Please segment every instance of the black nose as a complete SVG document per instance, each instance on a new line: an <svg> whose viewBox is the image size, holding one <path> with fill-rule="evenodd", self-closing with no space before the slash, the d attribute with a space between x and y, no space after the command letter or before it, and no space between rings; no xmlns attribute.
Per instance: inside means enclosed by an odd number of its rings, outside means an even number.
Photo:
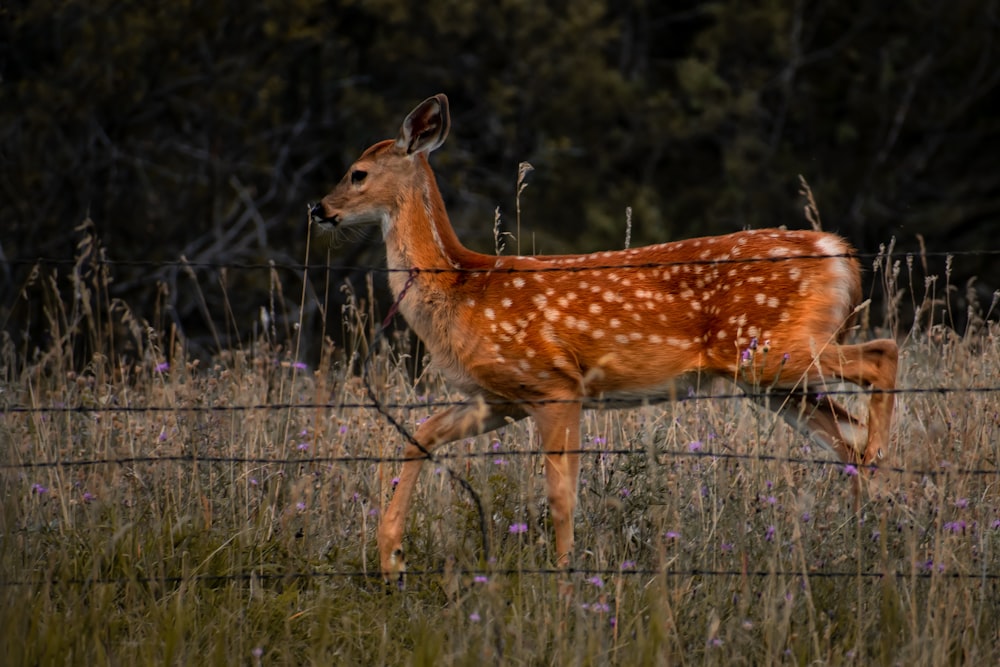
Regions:
<svg viewBox="0 0 1000 667"><path fill-rule="evenodd" d="M336 221L327 217L321 202L317 202L308 205L309 217L313 223L329 223Z"/></svg>

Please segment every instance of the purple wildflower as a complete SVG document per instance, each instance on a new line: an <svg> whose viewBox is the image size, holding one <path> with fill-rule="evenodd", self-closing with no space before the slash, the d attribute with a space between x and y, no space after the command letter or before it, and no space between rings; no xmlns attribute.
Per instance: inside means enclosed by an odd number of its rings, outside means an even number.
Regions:
<svg viewBox="0 0 1000 667"><path fill-rule="evenodd" d="M40 484L36 483L31 485L31 491L38 495L44 495L48 493L49 489Z"/></svg>
<svg viewBox="0 0 1000 667"><path fill-rule="evenodd" d="M509 533L514 534L521 534L527 532L528 528L526 523L512 523L509 528Z"/></svg>
<svg viewBox="0 0 1000 667"><path fill-rule="evenodd" d="M859 472L856 466L850 464L846 464L843 469L843 474L850 476L857 476Z"/></svg>
<svg viewBox="0 0 1000 667"><path fill-rule="evenodd" d="M476 575L473 579L474 582L483 584L488 582L488 577L485 575Z"/></svg>
<svg viewBox="0 0 1000 667"><path fill-rule="evenodd" d="M770 542L773 541L775 535L776 529L774 525L769 525L766 530L765 539Z"/></svg>
<svg viewBox="0 0 1000 667"><path fill-rule="evenodd" d="M170 366L168 362L163 362L158 364L154 367L154 371L161 374L169 370Z"/></svg>
<svg viewBox="0 0 1000 667"><path fill-rule="evenodd" d="M472 622L476 623L480 622L481 618L478 612L473 612L469 614L469 620Z"/></svg>
<svg viewBox="0 0 1000 667"><path fill-rule="evenodd" d="M600 576L594 576L586 580L586 582L591 584L598 588L603 587L604 583Z"/></svg>

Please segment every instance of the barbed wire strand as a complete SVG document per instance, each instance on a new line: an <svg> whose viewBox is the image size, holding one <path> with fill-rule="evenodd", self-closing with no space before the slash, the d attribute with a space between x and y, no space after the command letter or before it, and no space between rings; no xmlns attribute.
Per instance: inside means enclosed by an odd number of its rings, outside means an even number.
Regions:
<svg viewBox="0 0 1000 667"><path fill-rule="evenodd" d="M892 260L941 259L964 257L1000 257L1000 250L984 249L968 250L914 252L878 252L827 254L692 260L665 262L618 263L584 267L566 265L516 268L502 267L491 269L458 267L425 269L414 268L396 269L385 267L357 266L348 265L328 267L324 264L273 262L221 262L174 260L118 260L95 258L86 259L41 257L32 259L13 259L6 262L10 266L73 266L77 265L137 268L168 268L300 271L334 269L347 272L404 273L504 273L571 272L623 269L641 269L670 268L676 266L693 266L784 262L790 261L840 258L854 258L860 261ZM523 257L541 262L557 262L573 256L529 255L525 256L497 255L497 260ZM603 251L588 254L599 256Z"/></svg>
<svg viewBox="0 0 1000 667"><path fill-rule="evenodd" d="M84 405L0 406L0 417L10 414L192 413L219 413L298 410L380 410L387 409L409 411L424 409L447 408L479 404L468 400L451 400L403 402L382 402L367 391L370 402L297 402L232 405L114 405L94 406ZM569 403L583 403L585 409L632 409L653 406L669 402L683 403L687 402L781 398L793 399L830 396L910 395L987 394L1000 393L1000 386L961 387L940 386L885 389L863 388L833 389L820 391L800 390L789 390L753 392L749 391L720 394L700 394L678 395L674 398L648 401L598 397L582 399L511 399L482 401L486 407L509 407Z"/></svg>
<svg viewBox="0 0 1000 667"><path fill-rule="evenodd" d="M701 569L605 568L543 568L453 569L440 568L407 571L407 577L428 577L471 578L496 576L505 577L509 576L612 577L622 576L637 577L741 577L765 578L774 577L803 578L866 579L879 580L889 577L899 579L934 579L1000 581L1000 572L987 571L976 573L935 571L931 568L909 571L849 571L827 570L802 571L788 570ZM321 571L315 570L282 573L254 571L228 574L207 574L183 576L103 577L86 577L38 579L0 579L0 588L33 587L52 585L107 585L140 584L226 583L236 581L279 581L284 582L300 580L346 578L369 579L381 582L381 573L370 571Z"/></svg>
<svg viewBox="0 0 1000 667"><path fill-rule="evenodd" d="M743 461L774 462L783 464L837 468L846 475L853 475L862 470L922 477L999 475L1000 468L957 468L944 462L936 469L908 468L900 466L847 464L836 459L793 456L712 451L699 449L694 451L628 448L612 449L593 449L579 448L564 453L586 456L672 457L677 458L707 459L711 462L724 461ZM78 468L108 465L124 466L167 463L265 465L309 465L402 463L412 459L400 456L354 455L328 456L292 456L284 457L207 455L195 453L168 455L145 455L118 457L29 461L16 463L0 462L0 470L23 470L41 468ZM524 450L492 449L488 451L448 452L425 455L422 460L441 463L446 460L495 459L545 456L545 451L532 449Z"/></svg>

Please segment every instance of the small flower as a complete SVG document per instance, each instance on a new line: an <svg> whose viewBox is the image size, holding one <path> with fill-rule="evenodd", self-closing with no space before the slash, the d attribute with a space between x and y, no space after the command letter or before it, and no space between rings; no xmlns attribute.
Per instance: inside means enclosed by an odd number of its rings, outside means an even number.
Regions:
<svg viewBox="0 0 1000 667"><path fill-rule="evenodd" d="M628 498L631 494L631 493L630 489L626 488L622 488L621 490L620 488L620 495L624 498Z"/></svg>
<svg viewBox="0 0 1000 667"><path fill-rule="evenodd" d="M878 542L880 538L880 531L876 530L873 530L871 534L871 541L876 542Z"/></svg>
<svg viewBox="0 0 1000 667"><path fill-rule="evenodd" d="M599 436L594 436L592 439L593 444L598 445L602 445L606 444L606 438Z"/></svg>
<svg viewBox="0 0 1000 667"><path fill-rule="evenodd" d="M257 479L253 477L252 476L249 480L249 484L253 486L257 486L259 483Z"/></svg>
<svg viewBox="0 0 1000 667"><path fill-rule="evenodd" d="M514 534L521 534L527 532L528 528L526 523L512 523L509 528L509 533Z"/></svg>
<svg viewBox="0 0 1000 667"><path fill-rule="evenodd" d="M158 364L154 367L154 371L161 374L169 370L170 366L168 362L163 362Z"/></svg>
<svg viewBox="0 0 1000 667"><path fill-rule="evenodd" d="M634 570L636 566L636 562L631 560L627 560L622 562L621 566L620 566L622 570Z"/></svg>
<svg viewBox="0 0 1000 667"><path fill-rule="evenodd" d="M669 531L665 534L665 538L672 540L674 540L680 538L680 534L677 532L673 531Z"/></svg>
<svg viewBox="0 0 1000 667"><path fill-rule="evenodd" d="M82 499L84 503L89 503L96 499L95 495L89 492L84 492L82 496Z"/></svg>
<svg viewBox="0 0 1000 667"><path fill-rule="evenodd" d="M508 462L505 459L501 458L496 458L498 459L494 459L493 464L497 466L502 466L507 465Z"/></svg>
<svg viewBox="0 0 1000 667"><path fill-rule="evenodd" d="M733 551L734 547L733 543L720 543L720 550L725 553L729 553Z"/></svg>
<svg viewBox="0 0 1000 667"><path fill-rule="evenodd" d="M809 522L811 519L811 514L808 512L803 512L801 516L801 521L804 522Z"/></svg>
<svg viewBox="0 0 1000 667"><path fill-rule="evenodd" d="M757 349L758 345L758 340L756 336L755 336L751 338L748 349L753 350Z"/></svg>
<svg viewBox="0 0 1000 667"><path fill-rule="evenodd" d="M768 495L765 500L767 504L773 505L777 503L777 498L772 495Z"/></svg>
<svg viewBox="0 0 1000 667"><path fill-rule="evenodd" d="M742 352L741 359L744 365L748 364L750 362L752 355L750 350L747 349Z"/></svg>
<svg viewBox="0 0 1000 667"><path fill-rule="evenodd" d="M690 452L696 452L701 450L702 446L702 442L697 440L689 443L688 448Z"/></svg>
<svg viewBox="0 0 1000 667"><path fill-rule="evenodd" d="M258 658L262 657L263 653L263 648L261 647L256 647L252 649L251 654L253 657Z"/></svg>
<svg viewBox="0 0 1000 667"><path fill-rule="evenodd" d="M394 488L398 485L400 481L400 477L393 477L391 480L391 484L392 488Z"/></svg>
<svg viewBox="0 0 1000 667"><path fill-rule="evenodd" d="M491 443L491 447L494 452L495 452L499 450L501 446L501 444L499 440L495 440Z"/></svg>
<svg viewBox="0 0 1000 667"><path fill-rule="evenodd" d="M958 521L946 522L943 527L946 532L950 532L955 533L964 532L967 526L966 522L963 519Z"/></svg>
<svg viewBox="0 0 1000 667"><path fill-rule="evenodd" d="M477 623L481 621L481 618L478 612L473 612L469 614L469 620L472 622Z"/></svg>
<svg viewBox="0 0 1000 667"><path fill-rule="evenodd" d="M488 583L488 577L485 575L475 575L473 579L474 583L478 583L483 584Z"/></svg>
<svg viewBox="0 0 1000 667"><path fill-rule="evenodd" d="M995 530L1000 529L1000 519L995 519L991 524L991 528Z"/></svg>
<svg viewBox="0 0 1000 667"><path fill-rule="evenodd" d="M297 510L301 512L306 510L306 503L302 501L299 501L296 505Z"/></svg>
<svg viewBox="0 0 1000 667"><path fill-rule="evenodd" d="M857 476L859 473L857 467L851 464L846 464L843 469L843 474L850 476Z"/></svg>
<svg viewBox="0 0 1000 667"><path fill-rule="evenodd" d="M586 582L591 584L598 588L603 587L604 583L600 576L594 576L586 580Z"/></svg>
<svg viewBox="0 0 1000 667"><path fill-rule="evenodd" d="M295 369L300 370L305 370L308 368L306 364L302 362L297 361L292 363L292 367Z"/></svg>
<svg viewBox="0 0 1000 667"><path fill-rule="evenodd" d="M347 433L348 429L347 425L341 425L339 428L339 433L342 435Z"/></svg>
<svg viewBox="0 0 1000 667"><path fill-rule="evenodd" d="M782 357L782 361L783 363L787 363L790 359L790 353L785 352Z"/></svg>
<svg viewBox="0 0 1000 667"><path fill-rule="evenodd" d="M297 449L300 451L308 451L309 447L309 444L305 442L302 442L297 445Z"/></svg>
<svg viewBox="0 0 1000 667"><path fill-rule="evenodd" d="M968 498L960 498L955 501L955 507L960 509L964 509L968 507L969 503Z"/></svg>
<svg viewBox="0 0 1000 667"><path fill-rule="evenodd" d="M765 539L770 542L773 541L775 535L776 529L774 525L769 525L766 530Z"/></svg>
<svg viewBox="0 0 1000 667"><path fill-rule="evenodd" d="M31 485L31 491L38 495L44 495L48 493L49 489L40 484L36 483Z"/></svg>

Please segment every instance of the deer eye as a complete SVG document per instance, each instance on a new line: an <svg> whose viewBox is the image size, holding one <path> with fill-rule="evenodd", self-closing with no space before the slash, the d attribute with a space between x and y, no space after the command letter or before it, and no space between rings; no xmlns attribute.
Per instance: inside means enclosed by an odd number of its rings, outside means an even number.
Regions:
<svg viewBox="0 0 1000 667"><path fill-rule="evenodd" d="M357 169L351 172L351 184L358 184L362 182L367 176L367 171Z"/></svg>

